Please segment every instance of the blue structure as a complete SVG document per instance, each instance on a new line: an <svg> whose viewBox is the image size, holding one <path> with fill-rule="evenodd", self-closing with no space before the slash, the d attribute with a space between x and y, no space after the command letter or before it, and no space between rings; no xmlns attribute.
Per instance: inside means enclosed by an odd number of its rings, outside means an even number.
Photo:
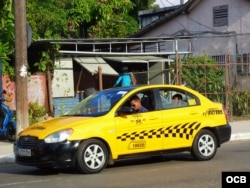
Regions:
<svg viewBox="0 0 250 188"><path fill-rule="evenodd" d="M53 103L55 108L54 111L54 116L57 117L62 115L66 112L68 111L74 106L80 102L81 98L80 94L79 93L76 97L60 98L53 98Z"/></svg>
<svg viewBox="0 0 250 188"><path fill-rule="evenodd" d="M0 79L1 77L0 82L0 93L2 93L2 88L3 90L2 85L2 63L0 59ZM2 97L2 96L1 95L1 97Z"/></svg>

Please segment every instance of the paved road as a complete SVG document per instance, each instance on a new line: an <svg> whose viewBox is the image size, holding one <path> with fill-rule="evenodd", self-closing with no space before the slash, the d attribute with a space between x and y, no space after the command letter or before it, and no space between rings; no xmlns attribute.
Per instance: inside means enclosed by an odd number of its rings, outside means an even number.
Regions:
<svg viewBox="0 0 250 188"><path fill-rule="evenodd" d="M249 140L226 142L223 147L219 148L215 156L212 160L200 162L194 160L188 152L168 154L160 157L149 157L137 159L123 160L105 168L101 173L93 174L80 174L72 168L68 169L48 170L42 170L32 167L12 164L8 165L0 165L0 175L1 179L0 184L0 188L67 188L71 187L78 188L223 188L221 187L227 188L230 186L236 188L250 188L249 184L250 180L247 176L247 183L240 183L240 179L236 177L237 183L229 183L222 187L222 172L238 172L239 176L241 172L246 172L245 175L249 174L250 170L249 160L250 156L249 147Z"/></svg>
<svg viewBox="0 0 250 188"><path fill-rule="evenodd" d="M234 121L230 122L232 129L231 141L237 140L250 139L250 120L246 120L242 121ZM0 140L0 164L14 163L13 145L14 144L4 140Z"/></svg>

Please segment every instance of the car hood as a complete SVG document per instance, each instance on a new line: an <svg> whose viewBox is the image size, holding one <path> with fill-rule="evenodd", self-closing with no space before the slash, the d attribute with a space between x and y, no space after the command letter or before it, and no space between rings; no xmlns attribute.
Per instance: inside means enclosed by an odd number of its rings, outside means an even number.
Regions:
<svg viewBox="0 0 250 188"><path fill-rule="evenodd" d="M45 121L39 122L28 127L21 132L19 133L19 137L22 136L34 136L40 138L38 139L42 139L51 134L60 130L63 130L69 128L73 128L73 129L79 125L83 126L83 124L85 124L90 120L94 118L90 117L85 117L67 116L64 116L55 118Z"/></svg>

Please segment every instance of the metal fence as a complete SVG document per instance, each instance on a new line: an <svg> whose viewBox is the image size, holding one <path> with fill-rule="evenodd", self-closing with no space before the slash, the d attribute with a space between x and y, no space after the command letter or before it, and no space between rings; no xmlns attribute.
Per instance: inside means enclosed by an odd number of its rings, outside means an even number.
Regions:
<svg viewBox="0 0 250 188"><path fill-rule="evenodd" d="M192 88L198 91L209 98L214 101L223 103L227 109L230 120L241 119L250 119L250 54L244 54L240 55L227 55L211 56L218 63L214 65L209 64L205 64L199 65L202 70L204 70L204 75L200 80L201 86L203 82L204 87L199 87L199 88L192 86ZM165 83L180 85L185 85L190 87L185 80L183 80L182 70L185 66L187 68L195 65L187 63L181 63L181 59L179 65L162 70L158 70L158 73L163 75L167 78L164 77ZM206 72L207 69L211 67L215 69L219 69L223 71L222 79L224 84L220 90L211 90L211 88L207 88L206 82L208 82ZM150 70L148 71L134 72L138 84L146 84L150 83L148 75L149 75ZM210 83L214 81L209 80L210 84L216 86L216 80L212 83Z"/></svg>

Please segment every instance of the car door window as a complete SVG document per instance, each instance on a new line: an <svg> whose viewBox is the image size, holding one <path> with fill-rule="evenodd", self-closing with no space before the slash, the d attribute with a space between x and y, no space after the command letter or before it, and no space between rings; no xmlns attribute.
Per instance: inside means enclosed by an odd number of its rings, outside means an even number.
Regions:
<svg viewBox="0 0 250 188"><path fill-rule="evenodd" d="M190 106L194 106L199 104L199 101L197 97L189 93L185 92L181 90L178 90L174 88L172 89L160 89L159 91L161 104L163 109L176 108L186 107Z"/></svg>
<svg viewBox="0 0 250 188"><path fill-rule="evenodd" d="M138 112L143 112L154 111L155 109L154 95L152 90L145 90L147 91L142 91L135 94L130 97L129 98L122 106L122 108L131 108L131 111L133 111L133 105L137 105L139 103L141 103L139 104L147 110L140 111Z"/></svg>

